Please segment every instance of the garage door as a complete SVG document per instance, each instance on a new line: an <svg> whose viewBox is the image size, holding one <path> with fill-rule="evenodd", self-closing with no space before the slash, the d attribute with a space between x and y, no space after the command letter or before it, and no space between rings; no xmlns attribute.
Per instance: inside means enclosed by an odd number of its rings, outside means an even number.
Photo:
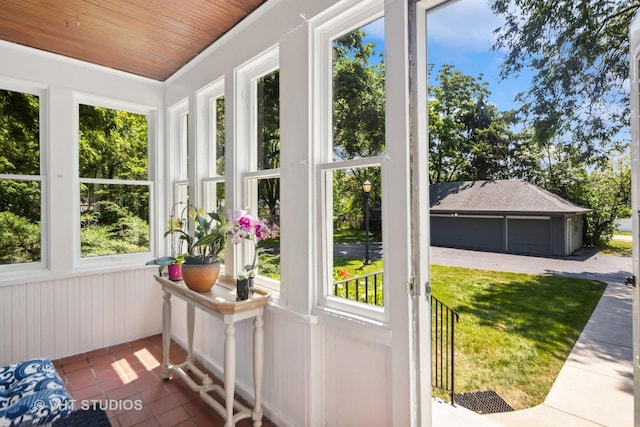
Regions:
<svg viewBox="0 0 640 427"><path fill-rule="evenodd" d="M452 216L435 216L431 215L431 244L435 246L442 246L469 249L492 251L496 251L500 252L504 251L504 217L474 217Z"/></svg>
<svg viewBox="0 0 640 427"><path fill-rule="evenodd" d="M511 217L507 219L507 243L508 247L507 251L511 253L539 255L551 255L552 249L550 234L551 230L551 222L549 218L539 219L526 218L520 219Z"/></svg>

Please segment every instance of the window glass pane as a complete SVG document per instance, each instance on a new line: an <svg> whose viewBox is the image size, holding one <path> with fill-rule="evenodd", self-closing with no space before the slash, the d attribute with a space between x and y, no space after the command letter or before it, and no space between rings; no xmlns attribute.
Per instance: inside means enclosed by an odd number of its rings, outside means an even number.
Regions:
<svg viewBox="0 0 640 427"><path fill-rule="evenodd" d="M80 177L87 178L126 179L148 180L147 163L147 147L148 143L147 132L147 117L143 115L106 108L87 105L79 105L79 155Z"/></svg>
<svg viewBox="0 0 640 427"><path fill-rule="evenodd" d="M88 257L149 251L149 187L145 185L85 184L80 185L81 203L81 257Z"/></svg>
<svg viewBox="0 0 640 427"><path fill-rule="evenodd" d="M216 156L215 161L215 168L216 166L215 174L222 177L225 173L225 131L224 122L225 118L224 97L220 97L215 100L216 123L215 121L216 129L216 148L215 152Z"/></svg>
<svg viewBox="0 0 640 427"><path fill-rule="evenodd" d="M258 170L275 169L280 167L280 145L279 98L279 69L257 79L257 158Z"/></svg>
<svg viewBox="0 0 640 427"><path fill-rule="evenodd" d="M41 186L39 181L0 180L0 264L30 263L41 260L41 233L40 224Z"/></svg>
<svg viewBox="0 0 640 427"><path fill-rule="evenodd" d="M225 208L225 185L224 181L204 181L204 209L208 212L216 212L220 210Z"/></svg>
<svg viewBox="0 0 640 427"><path fill-rule="evenodd" d="M40 175L40 150L39 121L40 109L39 96L7 90L0 90L0 174L15 175L10 179L0 178L0 264L14 264L41 261L41 182L29 178ZM19 179L13 179L16 175Z"/></svg>
<svg viewBox="0 0 640 427"><path fill-rule="evenodd" d="M385 109L383 38L381 30L384 26L382 18L345 35L333 42L333 161L375 156L384 152L385 146L384 107Z"/></svg>
<svg viewBox="0 0 640 427"><path fill-rule="evenodd" d="M249 187L250 197L252 201L250 210L253 215L257 211L257 216L261 219L271 228L278 231L280 227L280 202L279 198L280 178L266 178L264 179L253 179L249 180ZM258 274L278 280L280 279L280 239L278 232L276 239L267 239L259 241L258 246L259 250L258 267ZM245 259L242 265L251 264L251 259ZM248 253L247 256L252 257L254 253Z"/></svg>
<svg viewBox="0 0 640 427"><path fill-rule="evenodd" d="M381 201L380 168L376 166L351 169L342 169L326 172L328 195L328 202L332 203L333 211L331 229L332 239L329 247L333 248L332 264L330 266L330 273L333 280L330 286L329 294L356 301L383 306L383 287L382 274L383 270Z"/></svg>
<svg viewBox="0 0 640 427"><path fill-rule="evenodd" d="M30 175L40 175L39 117L40 112L39 97L34 95L6 90L0 90L0 173L7 174ZM37 206L38 212L41 207Z"/></svg>
<svg viewBox="0 0 640 427"><path fill-rule="evenodd" d="M81 257L88 257L149 251L149 185L125 185L121 183L92 183L82 182L80 186L81 220ZM148 121L146 115L88 105L79 105L79 155L80 177L107 180L148 180L147 162L148 154Z"/></svg>

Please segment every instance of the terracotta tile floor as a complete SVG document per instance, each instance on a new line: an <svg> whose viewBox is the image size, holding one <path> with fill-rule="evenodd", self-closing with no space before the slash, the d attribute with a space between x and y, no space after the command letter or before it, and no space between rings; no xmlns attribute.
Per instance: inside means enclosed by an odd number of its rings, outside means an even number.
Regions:
<svg viewBox="0 0 640 427"><path fill-rule="evenodd" d="M68 391L76 402L78 409L92 400L101 402L101 407L106 410L113 427L144 426L224 426L224 420L180 379L163 380L161 371L162 355L162 340L160 334L150 337L53 361ZM172 341L170 354L170 358L175 364L186 360L186 351ZM253 425L251 419L244 419L237 422L237 427ZM263 416L263 426L268 427L276 426Z"/></svg>

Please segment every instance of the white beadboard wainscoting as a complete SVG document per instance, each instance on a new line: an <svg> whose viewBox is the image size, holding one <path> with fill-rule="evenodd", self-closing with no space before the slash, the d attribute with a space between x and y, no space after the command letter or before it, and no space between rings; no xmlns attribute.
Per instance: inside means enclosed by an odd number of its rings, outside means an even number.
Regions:
<svg viewBox="0 0 640 427"><path fill-rule="evenodd" d="M161 333L161 309L162 291L148 268L137 270L74 277L55 280L4 286L0 287L0 366L35 357L61 358Z"/></svg>
<svg viewBox="0 0 640 427"><path fill-rule="evenodd" d="M266 309L264 317L265 351L263 386L263 403L265 414L279 426L329 425L334 426L370 425L391 426L391 349L386 330L381 333L345 319L339 322L295 313L271 303ZM162 333L162 291L149 268L117 273L109 273L0 287L0 365L40 356L56 359ZM224 351L224 326L221 320L196 309L194 344L195 356L217 375L221 375ZM236 391L249 401L253 402L253 324L250 319L236 323L237 365ZM186 347L186 304L178 298L172 298L172 337L180 344Z"/></svg>
<svg viewBox="0 0 640 427"><path fill-rule="evenodd" d="M391 426L390 357L391 352L388 331L371 333L372 327L333 321L325 322L316 318L298 314L272 304L266 307L264 318L265 354L263 385L263 404L265 413L277 426L289 427L324 425L349 427L354 425ZM224 326L221 320L196 309L194 344L195 356L218 376L222 375L224 348ZM237 366L236 391L250 402L253 402L252 336L253 326L252 319L236 323ZM172 335L177 342L186 347L186 302L172 297Z"/></svg>
<svg viewBox="0 0 640 427"><path fill-rule="evenodd" d="M273 305L268 305L265 310L264 319L264 348L265 354L263 374L263 405L266 416L280 426L298 426L307 425L307 400L309 384L310 358L306 351L309 347L309 325L305 318ZM197 359L201 361L217 376L221 379L224 353L224 325L222 320L196 309L194 336L194 350ZM253 403L253 318L236 323L235 333L237 350L236 381L236 392ZM172 337L180 344L186 348L186 302L172 297Z"/></svg>

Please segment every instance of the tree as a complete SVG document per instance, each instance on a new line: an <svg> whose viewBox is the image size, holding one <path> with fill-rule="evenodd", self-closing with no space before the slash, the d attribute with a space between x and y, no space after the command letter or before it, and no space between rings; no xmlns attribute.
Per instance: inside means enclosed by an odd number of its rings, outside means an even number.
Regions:
<svg viewBox="0 0 640 427"><path fill-rule="evenodd" d="M589 173L580 194L581 200L577 200L583 205L594 210L587 215L586 244L595 245L611 238L615 229L615 222L617 218L629 216L630 212L631 192L631 185L630 158L626 157L615 161L610 161Z"/></svg>
<svg viewBox="0 0 640 427"><path fill-rule="evenodd" d="M333 102L334 159L341 160L359 157L371 157L384 153L385 141L385 111L384 62L381 57L379 63L372 63L372 59L377 57L374 42L365 43L366 33L361 30L354 30L333 43Z"/></svg>
<svg viewBox="0 0 640 427"><path fill-rule="evenodd" d="M40 175L40 150L39 131L40 125L39 116L39 97L29 94L4 90L0 90L0 174L35 175ZM36 181L7 180L0 181L0 212L6 211L27 219L32 223L40 222L41 211L40 196L40 184Z"/></svg>
<svg viewBox="0 0 640 427"><path fill-rule="evenodd" d="M430 86L429 117L430 183L442 182L523 177L536 167L535 157L518 160L517 156L529 140L526 134L519 134L512 129L517 120L513 112L500 112L495 105L485 102L490 94L488 83L483 81L481 75L476 78L454 69L454 65L444 65L440 69L436 77L437 85Z"/></svg>
<svg viewBox="0 0 640 427"><path fill-rule="evenodd" d="M629 106L628 95L624 86L629 74L629 52L628 29L634 15L640 6L637 0L595 0L573 1L541 0L491 0L492 11L505 17L505 24L496 31L498 37L493 50L507 50L507 55L500 74L504 78L518 74L525 68L533 70L534 74L530 90L517 96L522 105L520 112L529 120L538 137L548 139L563 138L565 142L578 145L584 159L606 161L610 145L626 143L619 138L619 131L629 125Z"/></svg>
<svg viewBox="0 0 640 427"><path fill-rule="evenodd" d="M358 28L333 42L333 160L373 157L385 153L385 87L384 56L376 52L374 43L366 41L366 33ZM334 194L342 197L334 197L334 211L343 225L356 226L363 217L364 196L361 188L364 181L368 180L373 183L370 198L371 212L377 212L381 204L380 191L380 169L376 167L334 171Z"/></svg>
<svg viewBox="0 0 640 427"><path fill-rule="evenodd" d="M280 168L280 120L279 71L277 70L260 78L257 83L258 98L258 120L257 127L260 134L258 138L258 170ZM259 202L259 210L258 214L279 225L280 179L271 179L261 179L258 184ZM265 208L268 212L260 212Z"/></svg>
<svg viewBox="0 0 640 427"><path fill-rule="evenodd" d="M79 173L81 178L96 178L138 180L148 180L147 160L148 156L147 116L113 109L80 104L79 109ZM149 204L141 201L149 200L148 190L146 186L131 185L127 186L115 185L85 184L82 189L82 201L88 211L96 209L102 212L100 224L115 224L120 218L111 211L102 210L99 202L104 200L114 202L141 218L146 220L149 216Z"/></svg>

